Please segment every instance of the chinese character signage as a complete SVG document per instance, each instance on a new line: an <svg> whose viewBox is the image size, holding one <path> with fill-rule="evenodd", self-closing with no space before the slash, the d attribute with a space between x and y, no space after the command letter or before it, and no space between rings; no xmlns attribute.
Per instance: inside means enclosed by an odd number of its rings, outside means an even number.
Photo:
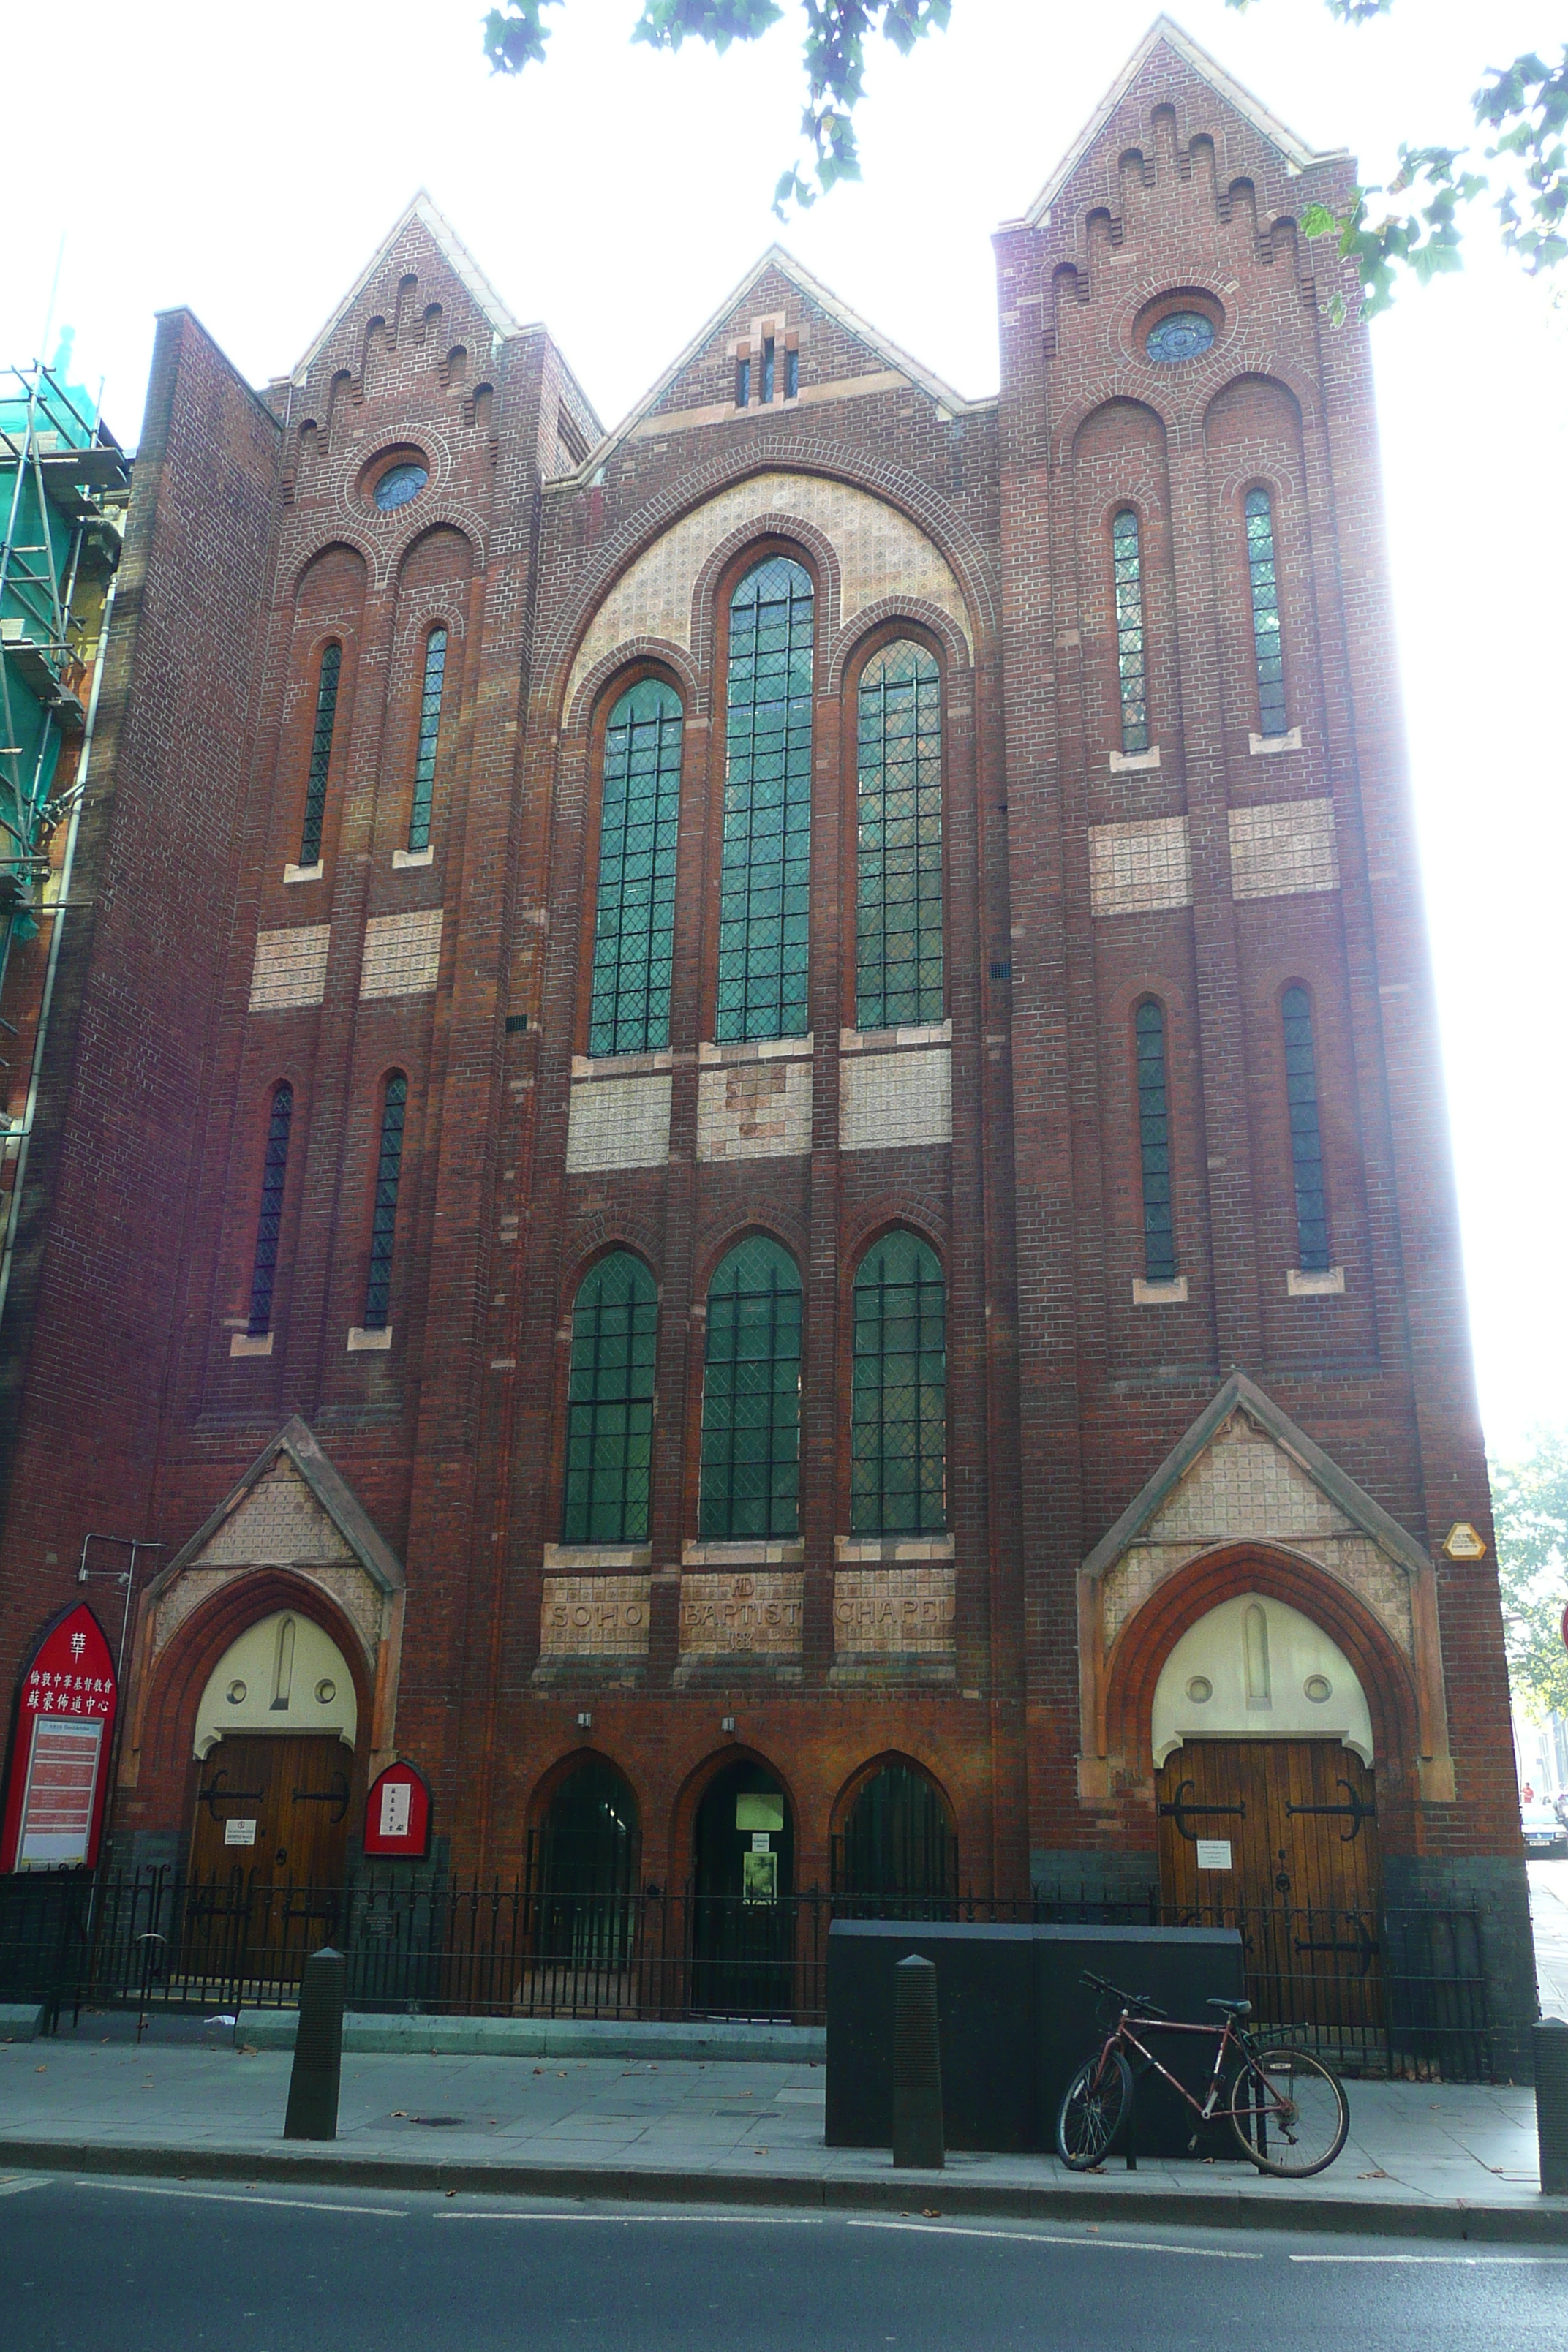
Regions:
<svg viewBox="0 0 1568 2352"><path fill-rule="evenodd" d="M431 1808L428 1788L422 1775L410 1764L399 1762L384 1769L373 1783L367 1795L363 1849L366 1858L425 1858L428 1848Z"/></svg>
<svg viewBox="0 0 1568 2352"><path fill-rule="evenodd" d="M23 1671L8 1758L4 1813L0 1825L0 1872L95 1864L103 1813L117 1698L115 1670L108 1644L88 1604L78 1602L47 1628Z"/></svg>

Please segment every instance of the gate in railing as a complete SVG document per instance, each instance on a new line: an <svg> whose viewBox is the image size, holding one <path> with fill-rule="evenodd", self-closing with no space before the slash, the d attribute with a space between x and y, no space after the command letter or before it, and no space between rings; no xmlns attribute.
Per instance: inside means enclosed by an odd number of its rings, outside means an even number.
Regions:
<svg viewBox="0 0 1568 2352"><path fill-rule="evenodd" d="M422 1885L366 1870L331 1888L302 1887L241 1872L198 1880L158 1869L139 1874L39 1873L0 1879L0 2000L42 2000L58 2012L89 2005L198 2011L293 2005L303 1954L329 1941L348 1955L348 2006L361 2011L655 2020L725 2016L820 2022L826 2014L827 1934L835 1916L1235 1927L1241 1936L1258 2023L1287 2032L1352 2071L1485 2081L1491 2067L1480 1913L1462 1908L1328 1913L1286 1906L1163 1907L1156 1901L1111 1904L1059 1889L1021 1905L973 1896L911 1901L809 1892L771 1904L652 1892L558 1893L518 1882L435 1877Z"/></svg>

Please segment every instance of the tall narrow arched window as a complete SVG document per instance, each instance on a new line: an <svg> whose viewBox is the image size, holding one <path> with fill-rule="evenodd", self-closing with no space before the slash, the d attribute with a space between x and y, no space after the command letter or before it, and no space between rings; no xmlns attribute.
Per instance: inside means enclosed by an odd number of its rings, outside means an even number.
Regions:
<svg viewBox="0 0 1568 2352"><path fill-rule="evenodd" d="M853 1286L853 1351L850 1526L853 1533L927 1535L945 1531L945 1282L941 1265L931 1248L911 1234L897 1232L875 1244L861 1261Z"/></svg>
<svg viewBox="0 0 1568 2352"><path fill-rule="evenodd" d="M293 1087L285 1080L274 1088L264 1158L253 1268L248 1335L259 1338L269 1332L279 1253L293 1101Z"/></svg>
<svg viewBox="0 0 1568 2352"><path fill-rule="evenodd" d="M657 1289L647 1266L628 1252L616 1252L595 1263L578 1288L574 1310L566 1429L566 1462L562 1528L565 1543L626 1544L647 1541L658 1312Z"/></svg>
<svg viewBox="0 0 1568 2352"><path fill-rule="evenodd" d="M1171 1132L1167 1087L1165 1019L1162 1005L1148 1000L1138 1007L1135 1018L1136 1079L1141 1155L1144 1247L1144 1279L1152 1282L1173 1281L1177 1272L1173 1217Z"/></svg>
<svg viewBox="0 0 1568 2352"><path fill-rule="evenodd" d="M1245 509L1259 711L1259 732L1266 738L1288 732L1275 539L1271 503L1268 491L1257 488L1247 494Z"/></svg>
<svg viewBox="0 0 1568 2352"><path fill-rule="evenodd" d="M716 1035L721 1042L805 1035L807 1003L814 625L814 590L806 571L788 558L771 557L752 568L731 600L723 835L721 878Z"/></svg>
<svg viewBox="0 0 1568 2352"><path fill-rule="evenodd" d="M323 648L320 666L316 709L307 782L300 863L309 867L321 861L326 795L335 720L341 665L341 646L334 641Z"/></svg>
<svg viewBox="0 0 1568 2352"><path fill-rule="evenodd" d="M707 1538L792 1538L798 1531L800 1386L802 1298L799 1273L788 1254L774 1241L755 1235L731 1251L716 1270L708 1292L702 1413L700 1531Z"/></svg>
<svg viewBox="0 0 1568 2352"><path fill-rule="evenodd" d="M882 648L867 663L859 684L858 737L857 1027L869 1031L942 1021L943 1014L942 692L938 664L917 642L900 641Z"/></svg>
<svg viewBox="0 0 1568 2352"><path fill-rule="evenodd" d="M363 1325L365 1330L384 1329L388 1319L399 1185L407 1097L407 1079L402 1073L394 1073L385 1083L378 1157Z"/></svg>
<svg viewBox="0 0 1568 2352"><path fill-rule="evenodd" d="M1121 713L1121 749L1124 754L1144 753L1150 749L1140 528L1137 513L1130 508L1117 512L1112 524L1112 554Z"/></svg>
<svg viewBox="0 0 1568 2352"><path fill-rule="evenodd" d="M428 848L430 842L433 800L448 634L443 625L430 629L426 641L407 850L414 854Z"/></svg>
<svg viewBox="0 0 1568 2352"><path fill-rule="evenodd" d="M1295 984L1284 992L1281 1005L1298 1237L1299 1270L1325 1271L1330 1265L1330 1249L1310 1003L1306 989Z"/></svg>
<svg viewBox="0 0 1568 2352"><path fill-rule="evenodd" d="M680 699L668 683L645 677L619 698L610 712L605 737L599 859L589 1035L590 1055L610 1056L661 1050L668 1044L683 724Z"/></svg>

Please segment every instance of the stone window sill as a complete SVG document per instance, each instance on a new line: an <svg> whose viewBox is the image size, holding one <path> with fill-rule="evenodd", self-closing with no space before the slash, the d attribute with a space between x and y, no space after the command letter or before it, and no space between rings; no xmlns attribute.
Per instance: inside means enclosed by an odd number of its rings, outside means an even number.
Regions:
<svg viewBox="0 0 1568 2352"><path fill-rule="evenodd" d="M395 871L405 871L429 867L433 865L434 854L433 845L429 845L419 851L397 849L392 853L392 866Z"/></svg>
<svg viewBox="0 0 1568 2352"><path fill-rule="evenodd" d="M352 1326L347 1335L346 1352L386 1351L392 1347L393 1329L390 1324L377 1328L366 1328Z"/></svg>
<svg viewBox="0 0 1568 2352"><path fill-rule="evenodd" d="M835 1559L842 1566L911 1563L952 1560L955 1554L955 1538L951 1533L926 1537L900 1536L871 1537L838 1535L835 1538Z"/></svg>
<svg viewBox="0 0 1568 2352"><path fill-rule="evenodd" d="M804 1560L805 1548L803 1539L769 1540L754 1539L688 1541L682 1544L681 1563L684 1569L717 1569L772 1566L800 1566Z"/></svg>
<svg viewBox="0 0 1568 2352"><path fill-rule="evenodd" d="M231 1335L229 1352L231 1359L271 1357L274 1335L270 1330L264 1334L257 1335L237 1331Z"/></svg>
<svg viewBox="0 0 1568 2352"><path fill-rule="evenodd" d="M1188 1302L1188 1284L1186 1276L1180 1276L1167 1281L1151 1281L1134 1277L1131 1286L1133 1305L1138 1306L1153 1306L1184 1304Z"/></svg>
<svg viewBox="0 0 1568 2352"><path fill-rule="evenodd" d="M725 1066L776 1058L808 1058L814 1051L814 1035L809 1032L800 1036L752 1041L740 1041L721 1043L700 1042L697 1053L701 1066Z"/></svg>
<svg viewBox="0 0 1568 2352"><path fill-rule="evenodd" d="M1249 731L1249 756L1271 756L1302 750L1301 730L1299 726L1281 735L1267 737Z"/></svg>
<svg viewBox="0 0 1568 2352"><path fill-rule="evenodd" d="M1110 753L1109 761L1110 773L1123 773L1157 771L1161 766L1161 753L1159 746L1153 746L1146 751L1139 753L1129 753L1114 751Z"/></svg>
<svg viewBox="0 0 1568 2352"><path fill-rule="evenodd" d="M283 883L287 885L314 882L322 879L324 872L324 860L319 860L310 865L286 864L283 872Z"/></svg>
<svg viewBox="0 0 1568 2352"><path fill-rule="evenodd" d="M579 1573L609 1570L647 1571L651 1567L652 1544L611 1546L585 1544L546 1543L543 1548L542 1567L547 1573Z"/></svg>
<svg viewBox="0 0 1568 2352"><path fill-rule="evenodd" d="M690 1065L690 1054L679 1055L668 1048L649 1053L599 1057L574 1055L571 1074L574 1082L619 1078L671 1071L679 1062Z"/></svg>
<svg viewBox="0 0 1568 2352"><path fill-rule="evenodd" d="M919 1025L909 1025L872 1032L860 1032L847 1027L839 1032L840 1054L870 1053L952 1043L951 1018L939 1023Z"/></svg>
<svg viewBox="0 0 1568 2352"><path fill-rule="evenodd" d="M1307 1271L1289 1269L1287 1275L1287 1294L1292 1297L1321 1297L1343 1295L1345 1288L1345 1278L1343 1266Z"/></svg>

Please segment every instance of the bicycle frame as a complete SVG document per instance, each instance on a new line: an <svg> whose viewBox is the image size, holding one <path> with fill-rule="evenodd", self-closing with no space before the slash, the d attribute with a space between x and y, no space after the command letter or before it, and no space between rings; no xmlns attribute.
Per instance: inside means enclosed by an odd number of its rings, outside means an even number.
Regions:
<svg viewBox="0 0 1568 2352"><path fill-rule="evenodd" d="M1289 2105L1253 2063L1250 2047L1234 2018L1226 2017L1222 2026L1141 2018L1135 2021L1147 2032L1210 2035L1215 2038L1215 2062L1205 2098L1200 2103L1139 2039L1131 2025L1132 2011L1123 2010L1102 2048L1100 2063L1102 2069L1112 2049L1129 2045L1184 2099L1200 2123L1246 2115L1247 2108L1218 2105L1226 2053L1234 2047L1247 2063L1237 2078L1255 2092L1266 2093L1272 2110L1282 2115L1290 2112Z"/></svg>

